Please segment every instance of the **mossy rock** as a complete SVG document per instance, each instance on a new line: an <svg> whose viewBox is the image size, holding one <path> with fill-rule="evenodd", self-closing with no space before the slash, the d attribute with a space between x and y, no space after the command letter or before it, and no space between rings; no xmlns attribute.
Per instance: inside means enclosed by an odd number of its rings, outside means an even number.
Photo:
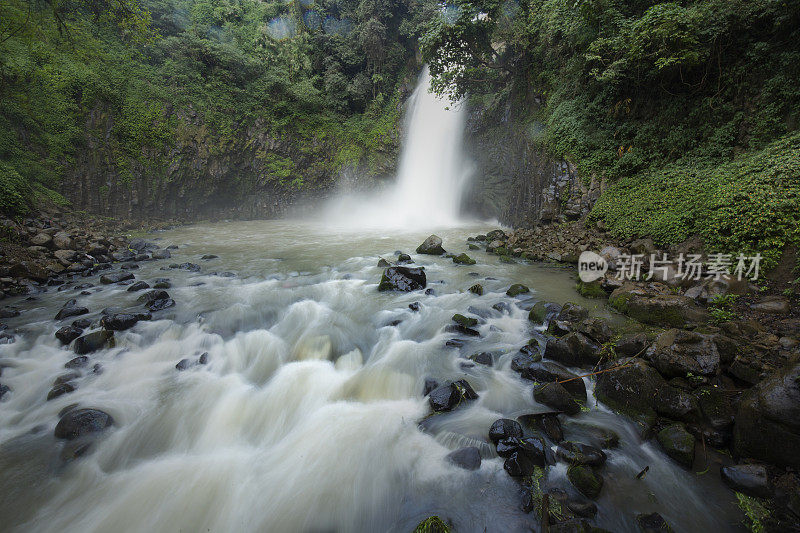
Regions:
<svg viewBox="0 0 800 533"><path fill-rule="evenodd" d="M508 249L505 247L498 247L493 250L493 254L501 256L508 255Z"/></svg>
<svg viewBox="0 0 800 533"><path fill-rule="evenodd" d="M570 465L567 470L567 477L574 487L582 494L588 498L595 499L600 495L604 482L603 477L595 471L592 467L583 465Z"/></svg>
<svg viewBox="0 0 800 533"><path fill-rule="evenodd" d="M471 250L478 250L481 248L477 245L469 242L468 247Z"/></svg>
<svg viewBox="0 0 800 533"><path fill-rule="evenodd" d="M516 262L514 259L506 255L503 255L499 257L499 261L502 263L511 264L515 264Z"/></svg>
<svg viewBox="0 0 800 533"><path fill-rule="evenodd" d="M451 529L442 519L437 516L432 516L422 521L414 530L413 533L450 533Z"/></svg>
<svg viewBox="0 0 800 533"><path fill-rule="evenodd" d="M581 295L587 298L605 298L609 295L601 288L601 282L598 280L587 283L579 280L576 285L576 291Z"/></svg>
<svg viewBox="0 0 800 533"><path fill-rule="evenodd" d="M546 319L548 314L548 310L544 301L536 302L529 312L528 319L532 322L539 324L543 323Z"/></svg>
<svg viewBox="0 0 800 533"><path fill-rule="evenodd" d="M453 321L460 325L468 328L476 326L478 323L478 319L471 317L467 317L461 314L456 313L452 317Z"/></svg>
<svg viewBox="0 0 800 533"><path fill-rule="evenodd" d="M506 292L507 296L514 297L529 292L529 288L527 286L520 284L512 284Z"/></svg>
<svg viewBox="0 0 800 533"><path fill-rule="evenodd" d="M657 436L658 441L664 449L668 456L685 466L690 468L694 462L695 437L688 432L682 424L675 424L660 431Z"/></svg>
<svg viewBox="0 0 800 533"><path fill-rule="evenodd" d="M453 257L452 261L457 264L473 265L477 262L465 253L461 254Z"/></svg>

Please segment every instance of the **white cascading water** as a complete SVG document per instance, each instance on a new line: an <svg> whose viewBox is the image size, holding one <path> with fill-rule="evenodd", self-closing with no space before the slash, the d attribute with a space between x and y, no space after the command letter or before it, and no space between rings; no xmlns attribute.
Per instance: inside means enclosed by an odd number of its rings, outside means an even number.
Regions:
<svg viewBox="0 0 800 533"><path fill-rule="evenodd" d="M431 92L431 77L426 66L420 75L415 91L409 100L405 124L405 136L396 180L389 189L372 195L344 194L332 201L323 215L328 221L342 228L401 228L412 229L456 226L460 221L459 212L463 193L468 181L470 166L463 150L463 131L466 112L462 103L451 103Z"/></svg>

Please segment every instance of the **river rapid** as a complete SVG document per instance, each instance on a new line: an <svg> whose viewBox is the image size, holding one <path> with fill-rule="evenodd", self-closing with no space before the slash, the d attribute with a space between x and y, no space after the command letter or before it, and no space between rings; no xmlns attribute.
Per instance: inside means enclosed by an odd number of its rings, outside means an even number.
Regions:
<svg viewBox="0 0 800 533"><path fill-rule="evenodd" d="M448 258L413 254L415 248L434 230L451 253L467 252L466 236L492 229L478 224L416 232L342 231L309 221L285 220L194 225L147 236L161 246L178 245L171 259L142 262L134 273L138 281L169 277L175 305L116 335L116 347L92 353L75 391L46 402L48 391L74 353L54 338L55 331L73 320L53 321L55 314L70 297L89 308L94 329L104 307L143 310L125 285L100 285L97 277L79 278L67 286L9 302L23 310L21 316L6 321L17 334L15 342L1 346L2 383L12 388L0 405L0 530L103 532L133 531L410 532L423 518L438 514L460 532L540 531L536 514L521 511L520 485L507 474L488 440L488 430L495 419L551 410L532 400L533 384L509 369L512 356L541 328L527 321L527 311L535 301L576 302L620 325L600 303L576 295L573 271L552 265L502 262L482 251L468 251L477 265L456 265ZM673 463L653 442L642 442L633 424L594 402L590 378L588 409L574 417L561 417L567 439L583 440L589 423L617 431L621 445L609 450L595 524L613 531L638 531L635 515L658 511L676 531L736 531L740 519L732 494L715 475L697 475ZM68 461L53 431L62 410L75 403L108 411L116 421L83 457ZM432 294L378 292L380 256L393 261L396 250L411 253L416 264L425 267ZM480 397L450 412L432 417L423 389L426 378L468 381ZM444 330L454 313L468 314L471 306L486 316L477 327L482 337L466 339L463 349L446 347L445 342L459 335ZM479 470L466 471L445 459L452 450L467 445L479 446L484 457ZM546 484L576 494L566 478L566 464L550 467ZM485 351L498 353L493 366L473 365L464 356ZM512 282L528 285L532 293L511 299L504 293ZM168 269L169 263L199 263L201 272ZM486 289L481 297L466 291L476 281ZM174 365L186 357L193 363L182 372ZM510 304L506 312L491 309L498 301ZM75 284L93 283L84 296ZM208 364L194 363L207 351ZM642 480L635 477L647 465L649 470ZM201 261L205 253L220 257Z"/></svg>

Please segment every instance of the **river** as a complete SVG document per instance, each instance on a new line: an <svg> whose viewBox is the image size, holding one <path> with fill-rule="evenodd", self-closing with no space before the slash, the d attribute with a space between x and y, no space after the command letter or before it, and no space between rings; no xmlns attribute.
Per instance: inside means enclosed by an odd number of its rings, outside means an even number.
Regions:
<svg viewBox="0 0 800 533"><path fill-rule="evenodd" d="M2 381L13 389L0 405L0 529L15 531L193 531L410 532L423 518L435 514L451 522L457 532L539 531L536 514L521 511L519 486L487 443L488 429L496 419L550 410L532 400L532 384L509 369L512 356L542 327L528 322L527 311L534 301L576 302L619 325L623 322L597 301L582 299L574 290L574 272L554 265L500 262L497 256L467 249L466 237L492 228L480 223L417 231L342 230L306 220L205 223L149 235L159 246L178 245L171 259L141 262L135 279L169 278L174 306L116 335L116 347L92 353L72 392L46 402L48 391L74 353L55 339L54 331L74 319L56 322L52 318L69 297L90 309L94 328L103 308L143 309L126 286L100 285L96 276L10 302L24 311L6 322L19 333L14 343L0 346ZM676 531L735 531L740 520L733 495L714 474L694 474L671 461L653 441L643 442L633 424L593 401L591 379L587 378L588 409L574 417L561 416L567 439L583 440L587 423L615 430L622 440L608 455L595 524L613 531L638 531L635 514L658 511ZM82 458L67 461L53 432L61 410L75 403L108 411L116 421ZM396 250L411 253L416 265L425 267L432 294L377 291L380 257L394 261ZM467 379L480 397L449 413L433 416L423 392L425 379ZM454 313L468 314L471 306L486 316L477 327L481 335L459 349L444 346L456 334L444 331ZM448 252L468 252L478 263L472 266L456 265L448 258L413 254L431 230L441 236ZM468 472L444 458L455 448L478 444L484 455L480 469ZM560 462L549 469L547 483L574 494ZM485 351L498 353L493 366L472 365L464 356ZM514 299L504 294L511 283L525 283L532 292ZM200 273L167 268L169 263L199 263ZM474 282L484 285L482 297L467 291ZM188 357L192 365L178 372L175 364ZM491 309L498 301L510 304L506 312ZM206 351L209 364L194 363ZM635 477L646 465L650 470L641 480ZM206 253L220 257L201 261Z"/></svg>

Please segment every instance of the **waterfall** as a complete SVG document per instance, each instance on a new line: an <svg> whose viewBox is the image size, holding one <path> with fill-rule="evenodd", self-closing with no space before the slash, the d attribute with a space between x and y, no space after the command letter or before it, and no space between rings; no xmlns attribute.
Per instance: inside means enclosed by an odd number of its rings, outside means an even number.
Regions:
<svg viewBox="0 0 800 533"><path fill-rule="evenodd" d="M453 104L430 92L431 77L426 66L420 75L413 96L409 99L405 123L405 134L396 180L390 188L377 194L367 195L344 194L336 198L325 210L325 217L333 224L358 228L363 227L414 228L453 226L459 222L459 211L462 195L469 176L469 166L463 151L464 107L461 102Z"/></svg>

